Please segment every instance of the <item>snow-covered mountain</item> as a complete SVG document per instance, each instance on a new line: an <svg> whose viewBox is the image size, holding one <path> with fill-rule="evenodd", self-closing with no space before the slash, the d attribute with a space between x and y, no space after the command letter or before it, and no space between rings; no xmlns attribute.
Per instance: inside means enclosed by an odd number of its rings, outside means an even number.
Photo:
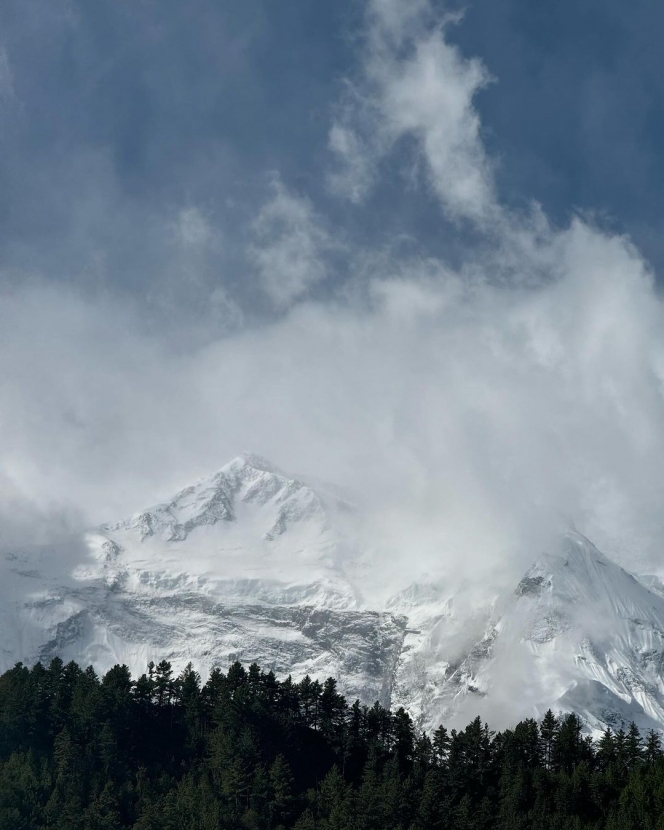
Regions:
<svg viewBox="0 0 664 830"><path fill-rule="evenodd" d="M11 592L22 599L6 602L12 636L5 638L2 668L20 659L26 662L58 656L92 664L102 671L119 662L128 664L134 673L143 672L149 660L170 659L177 668L191 660L202 674L238 659L274 669L278 674L338 676L349 694L368 700L390 701L391 683L407 621L399 615L368 607L345 573L346 564L359 557L344 529L353 507L333 488L313 487L280 472L263 459L248 455L233 460L217 473L179 492L169 501L86 535L86 557L59 581L43 578L44 551L35 568L35 552L11 552L5 563L13 578L29 572L32 581Z"/></svg>
<svg viewBox="0 0 664 830"><path fill-rule="evenodd" d="M43 549L4 551L0 607L4 635L0 648L0 667L57 656L93 664L102 672L119 661L128 664L134 673L141 673L149 660L170 659L178 669L191 660L202 674L238 659L273 669L279 674L335 676L348 696L407 707L422 726L465 721L479 713L499 725L552 708L579 711L591 729L633 720L644 726L664 728L664 586L655 578L640 579L611 562L583 537L570 531L551 551L540 555L512 592L496 597L482 585L469 584L453 591L444 579L408 580L389 594L378 592L380 553L359 542L355 531L358 509L346 494L288 476L257 456L240 456L213 475L178 493L169 501L88 534L81 550L56 551Z"/></svg>
<svg viewBox="0 0 664 830"><path fill-rule="evenodd" d="M452 717L464 721L480 712L499 722L509 722L525 714L542 715L547 708L578 712L591 729L635 721L644 728L664 727L664 595L608 559L593 544L579 534L570 532L564 536L557 551L540 556L511 593L495 605L482 636L466 651L464 658L445 667L444 675L432 684L427 671L418 684L411 672L401 681L403 701L417 688L426 723ZM424 665L435 665L435 661L419 656Z"/></svg>

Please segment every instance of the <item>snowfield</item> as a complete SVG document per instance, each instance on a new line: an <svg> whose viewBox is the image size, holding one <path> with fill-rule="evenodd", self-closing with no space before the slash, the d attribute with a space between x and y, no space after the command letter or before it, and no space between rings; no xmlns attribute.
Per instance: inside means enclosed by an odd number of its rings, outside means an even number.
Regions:
<svg viewBox="0 0 664 830"><path fill-rule="evenodd" d="M451 592L443 581L415 582L386 593L371 583L372 572L379 576L375 551L364 550L352 532L355 507L345 494L290 477L258 457L246 455L235 459L213 475L181 491L169 501L88 534L81 549L4 550L2 559L0 668L58 657L93 665L102 673L116 663L126 663L135 675L144 672L149 660L169 659L178 670L191 660L204 677L214 665L224 668L233 661L256 662L280 675L335 677L348 697L407 708L420 726L431 729L441 721L461 725L479 713L497 727L552 709L578 712L591 731L636 721L640 727L664 729L664 587L655 577L640 578L617 566L578 533L567 532L555 549L539 556L513 590L497 597L467 587Z"/></svg>

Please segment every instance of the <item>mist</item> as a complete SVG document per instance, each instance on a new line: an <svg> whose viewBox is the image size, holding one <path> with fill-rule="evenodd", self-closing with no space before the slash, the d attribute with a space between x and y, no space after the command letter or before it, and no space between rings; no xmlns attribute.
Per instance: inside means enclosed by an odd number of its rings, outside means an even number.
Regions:
<svg viewBox="0 0 664 830"><path fill-rule="evenodd" d="M356 493L367 536L405 581L433 571L480 579L491 573L513 580L560 531L573 525L610 556L631 569L664 573L664 432L664 311L651 268L627 237L614 234L593 217L572 214L568 224L555 226L535 203L518 210L506 207L495 181L496 163L485 150L475 98L492 81L489 68L450 45L455 20L441 18L428 3L375 0L368 5L353 69L329 118L326 172L311 193L269 170L265 199L246 222L242 264L211 288L206 256L224 235L202 209L190 207L177 226L192 285L199 267L205 295L199 320L178 289L160 325L146 325L145 306L125 292L83 290L75 283L49 283L46 271L4 284L0 314L0 475L26 508L12 525L11 544L18 545L37 515L66 515L80 529L142 509L217 468L242 451L258 452L287 470L337 483ZM370 194L393 169L438 211L445 234L454 233L454 258L415 240L377 247L352 235L325 210L331 198L360 215Z"/></svg>

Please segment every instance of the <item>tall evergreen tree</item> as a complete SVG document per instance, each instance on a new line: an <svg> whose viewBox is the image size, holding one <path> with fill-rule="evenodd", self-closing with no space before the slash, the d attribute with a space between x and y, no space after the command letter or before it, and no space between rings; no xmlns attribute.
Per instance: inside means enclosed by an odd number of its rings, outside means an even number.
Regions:
<svg viewBox="0 0 664 830"><path fill-rule="evenodd" d="M553 769L554 757L554 747L556 736L558 729L558 721L550 708L545 714L540 725L540 738L545 767L549 770Z"/></svg>
<svg viewBox="0 0 664 830"><path fill-rule="evenodd" d="M289 766L284 756L279 753L270 769L270 781L272 794L270 811L275 824L284 826L288 823L292 813L294 800L293 795L294 780Z"/></svg>

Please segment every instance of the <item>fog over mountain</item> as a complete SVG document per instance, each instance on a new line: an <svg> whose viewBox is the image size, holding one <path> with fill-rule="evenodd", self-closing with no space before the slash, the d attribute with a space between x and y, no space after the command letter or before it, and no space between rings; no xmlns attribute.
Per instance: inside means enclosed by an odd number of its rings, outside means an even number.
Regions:
<svg viewBox="0 0 664 830"><path fill-rule="evenodd" d="M426 0L369 0L353 30L352 59L344 69L336 102L325 114L324 170L312 186L265 168L264 202L258 207L233 203L235 214L244 217L241 264L222 261L211 277L210 256L228 244L205 203L180 204L160 228L165 247L163 297L154 283L151 300L74 280L50 281L43 265L4 278L0 308L0 544L6 554L22 556L26 573L33 555L44 569L70 575L91 563L83 532L164 500L248 450L310 481L330 482L359 501L357 537L381 555L371 566L395 590L421 581L512 590L537 558L570 529L583 535L614 562L632 572L664 575L664 308L652 270L628 237L615 234L596 216L576 214L559 226L535 203L516 209L495 183L500 160L488 154L475 100L493 80L490 67L454 46L456 17ZM387 177L428 204L448 239L437 252L410 233L377 242L349 230L371 208ZM0 71L2 117L10 124L27 115L9 51ZM389 208L398 218L401 202L394 198Z"/></svg>

